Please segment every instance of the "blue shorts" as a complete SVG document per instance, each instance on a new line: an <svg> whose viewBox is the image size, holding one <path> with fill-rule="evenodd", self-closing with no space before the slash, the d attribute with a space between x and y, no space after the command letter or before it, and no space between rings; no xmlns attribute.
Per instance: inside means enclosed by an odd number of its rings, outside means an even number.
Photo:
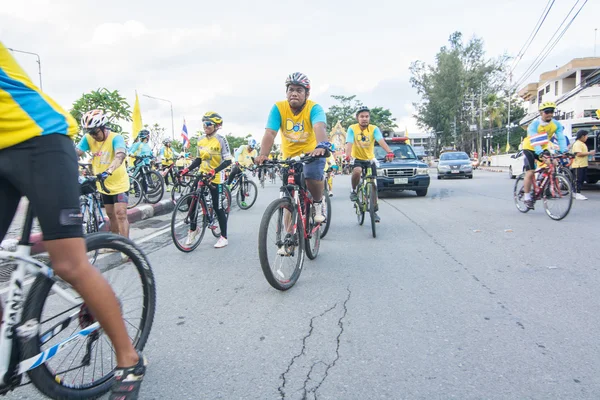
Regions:
<svg viewBox="0 0 600 400"><path fill-rule="evenodd" d="M318 181L323 180L324 174L324 169L326 161L326 158L318 158L310 163L304 165L303 170L305 179L317 180Z"/></svg>

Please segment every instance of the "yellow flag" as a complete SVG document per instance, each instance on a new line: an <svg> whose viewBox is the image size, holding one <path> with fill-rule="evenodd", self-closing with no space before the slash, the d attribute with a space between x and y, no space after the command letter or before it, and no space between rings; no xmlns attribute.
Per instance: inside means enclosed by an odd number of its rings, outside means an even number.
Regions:
<svg viewBox="0 0 600 400"><path fill-rule="evenodd" d="M409 136L407 127L405 127L405 137L407 137L408 139ZM406 140L406 144L409 144L410 146L410 140Z"/></svg>
<svg viewBox="0 0 600 400"><path fill-rule="evenodd" d="M507 140L506 148L505 152L508 153L510 150L510 145L508 141L508 138Z"/></svg>
<svg viewBox="0 0 600 400"><path fill-rule="evenodd" d="M132 115L132 142L135 140L139 132L142 128L142 120L141 113L138 96L136 91L136 97Z"/></svg>

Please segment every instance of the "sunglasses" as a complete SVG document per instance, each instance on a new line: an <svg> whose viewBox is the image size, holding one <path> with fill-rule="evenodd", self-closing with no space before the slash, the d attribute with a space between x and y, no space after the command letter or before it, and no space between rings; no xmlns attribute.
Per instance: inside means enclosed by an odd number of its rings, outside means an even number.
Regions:
<svg viewBox="0 0 600 400"><path fill-rule="evenodd" d="M549 110L543 110L544 114L554 114L555 110L551 109Z"/></svg>
<svg viewBox="0 0 600 400"><path fill-rule="evenodd" d="M214 123L207 121L205 121L204 124L204 126L209 127L214 125Z"/></svg>
<svg viewBox="0 0 600 400"><path fill-rule="evenodd" d="M85 133L86 133L92 136L97 136L103 130L100 128L93 128L95 129L87 130L86 128Z"/></svg>

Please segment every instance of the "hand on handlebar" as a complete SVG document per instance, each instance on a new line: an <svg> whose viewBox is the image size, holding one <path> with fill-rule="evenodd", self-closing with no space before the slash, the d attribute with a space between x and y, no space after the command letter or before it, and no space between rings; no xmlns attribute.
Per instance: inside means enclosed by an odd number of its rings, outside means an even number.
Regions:
<svg viewBox="0 0 600 400"><path fill-rule="evenodd" d="M388 152L390 153L387 153L385 157L386 161L393 161L394 157L394 153L392 152Z"/></svg>
<svg viewBox="0 0 600 400"><path fill-rule="evenodd" d="M308 154L309 156L316 157L321 157L325 155L326 155L327 151L325 148L315 148L313 151Z"/></svg>
<svg viewBox="0 0 600 400"><path fill-rule="evenodd" d="M262 165L267 159L268 161L268 156L263 155L259 155L254 159L254 163L257 165Z"/></svg>
<svg viewBox="0 0 600 400"><path fill-rule="evenodd" d="M106 171L96 175L96 178L100 181L102 181L108 178L111 174Z"/></svg>

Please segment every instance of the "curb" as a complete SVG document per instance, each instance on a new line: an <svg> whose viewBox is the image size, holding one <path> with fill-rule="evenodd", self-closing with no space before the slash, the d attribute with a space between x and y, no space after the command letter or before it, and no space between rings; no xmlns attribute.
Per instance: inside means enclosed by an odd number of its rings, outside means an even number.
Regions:
<svg viewBox="0 0 600 400"><path fill-rule="evenodd" d="M508 169L506 170L501 169L487 168L477 168L480 170L491 172L495 172L508 173Z"/></svg>
<svg viewBox="0 0 600 400"><path fill-rule="evenodd" d="M171 212L174 208L174 204L171 199L166 199L154 204L142 204L131 209L127 210L128 220L130 224L151 218L154 216L163 215ZM33 245L31 252L32 255L44 252L44 248L42 243L43 237L41 232L31 234L30 241ZM13 239L11 240L6 240L0 244L1 247L7 250L15 250L18 239ZM101 230L106 232L110 231L110 222L105 215L105 223Z"/></svg>

